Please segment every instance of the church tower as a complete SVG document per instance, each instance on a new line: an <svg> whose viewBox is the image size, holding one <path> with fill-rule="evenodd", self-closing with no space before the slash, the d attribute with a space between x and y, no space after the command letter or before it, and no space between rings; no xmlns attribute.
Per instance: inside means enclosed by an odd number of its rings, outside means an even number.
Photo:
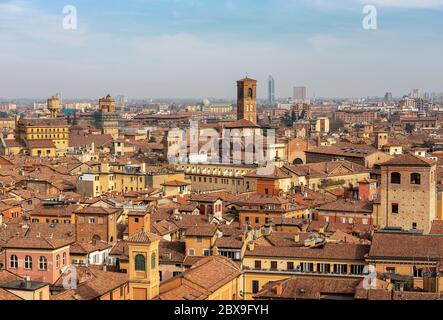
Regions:
<svg viewBox="0 0 443 320"><path fill-rule="evenodd" d="M128 267L129 278L130 300L151 300L155 298L159 295L160 280L159 269L159 244L161 237L143 230L140 231L127 239L129 260L129 269Z"/></svg>
<svg viewBox="0 0 443 320"><path fill-rule="evenodd" d="M257 96L256 92L257 86L257 81L247 77L237 82L238 92L237 102L237 106L238 120L242 120L244 119L250 121L255 124L257 124L257 100L256 102Z"/></svg>

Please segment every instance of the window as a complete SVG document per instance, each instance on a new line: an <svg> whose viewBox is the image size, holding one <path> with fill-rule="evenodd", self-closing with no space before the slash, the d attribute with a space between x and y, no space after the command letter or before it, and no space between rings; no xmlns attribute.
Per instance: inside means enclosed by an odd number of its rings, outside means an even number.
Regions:
<svg viewBox="0 0 443 320"><path fill-rule="evenodd" d="M396 270L395 267L386 267L386 272L388 273L395 274Z"/></svg>
<svg viewBox="0 0 443 320"><path fill-rule="evenodd" d="M364 266L362 265L351 265L351 274L355 274L358 275L363 274L364 268Z"/></svg>
<svg viewBox="0 0 443 320"><path fill-rule="evenodd" d="M94 224L95 220L94 217L89 217L89 221L88 219L89 224Z"/></svg>
<svg viewBox="0 0 443 320"><path fill-rule="evenodd" d="M18 267L18 259L16 255L11 255L10 260L10 268L17 269Z"/></svg>
<svg viewBox="0 0 443 320"><path fill-rule="evenodd" d="M392 206L391 210L393 214L398 214L399 212L399 205L397 203L393 203Z"/></svg>
<svg viewBox="0 0 443 320"><path fill-rule="evenodd" d="M139 223L139 219L137 216L135 219L134 217L134 222L137 223Z"/></svg>
<svg viewBox="0 0 443 320"><path fill-rule="evenodd" d="M155 269L156 267L156 253L152 253L151 256L151 269Z"/></svg>
<svg viewBox="0 0 443 320"><path fill-rule="evenodd" d="M294 270L294 263L292 262L287 262L287 270Z"/></svg>
<svg viewBox="0 0 443 320"><path fill-rule="evenodd" d="M393 172L395 173L391 173L391 184L401 184L401 174L397 172Z"/></svg>
<svg viewBox="0 0 443 320"><path fill-rule="evenodd" d="M422 269L420 269L415 266L414 265L413 272L413 276L416 278L421 278L422 276Z"/></svg>
<svg viewBox="0 0 443 320"><path fill-rule="evenodd" d="M65 266L66 264L66 253L63 253L62 256L62 266Z"/></svg>
<svg viewBox="0 0 443 320"><path fill-rule="evenodd" d="M253 280L252 283L252 293L255 294L259 292L259 281L257 280Z"/></svg>
<svg viewBox="0 0 443 320"><path fill-rule="evenodd" d="M197 243L202 243L202 237L200 236L199 235L196 239Z"/></svg>
<svg viewBox="0 0 443 320"><path fill-rule="evenodd" d="M145 257L142 255L137 255L135 258L135 270L138 271L145 271L146 269Z"/></svg>
<svg viewBox="0 0 443 320"><path fill-rule="evenodd" d="M203 255L207 257L210 256L210 250L208 249L204 249L203 251Z"/></svg>
<svg viewBox="0 0 443 320"><path fill-rule="evenodd" d="M414 222L412 223L412 227L414 230L417 229L417 224L418 223Z"/></svg>
<svg viewBox="0 0 443 320"><path fill-rule="evenodd" d="M277 261L271 261L271 270L277 270L278 266L278 265Z"/></svg>
<svg viewBox="0 0 443 320"><path fill-rule="evenodd" d="M32 257L30 256L26 256L25 259L25 269L30 270L32 269Z"/></svg>
<svg viewBox="0 0 443 320"><path fill-rule="evenodd" d="M347 265L343 264L334 264L334 273L339 274L346 274L347 272Z"/></svg>
<svg viewBox="0 0 443 320"><path fill-rule="evenodd" d="M56 258L56 268L58 269L60 266L60 255L57 255Z"/></svg>
<svg viewBox="0 0 443 320"><path fill-rule="evenodd" d="M259 224L259 219L257 216L255 219L255 224Z"/></svg>
<svg viewBox="0 0 443 320"><path fill-rule="evenodd" d="M254 268L258 270L261 270L262 266L261 268L261 261L257 260L255 262L255 267Z"/></svg>
<svg viewBox="0 0 443 320"><path fill-rule="evenodd" d="M330 273L330 264L318 264L317 267L317 272L322 273Z"/></svg>
<svg viewBox="0 0 443 320"><path fill-rule="evenodd" d="M39 259L39 270L44 271L48 270L47 269L47 259L43 256L42 255Z"/></svg>
<svg viewBox="0 0 443 320"><path fill-rule="evenodd" d="M301 271L304 272L313 272L313 265L314 267L313 263L301 263Z"/></svg>
<svg viewBox="0 0 443 320"><path fill-rule="evenodd" d="M191 256L195 256L195 250L193 249L189 249L189 254L187 255Z"/></svg>
<svg viewBox="0 0 443 320"><path fill-rule="evenodd" d="M420 185L421 183L421 175L418 173L413 173L412 172L411 177L410 183L416 185Z"/></svg>

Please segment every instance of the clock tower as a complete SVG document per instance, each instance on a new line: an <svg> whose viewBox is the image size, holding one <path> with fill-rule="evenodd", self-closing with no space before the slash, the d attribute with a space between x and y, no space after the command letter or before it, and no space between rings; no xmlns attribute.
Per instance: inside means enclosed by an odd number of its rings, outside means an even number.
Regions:
<svg viewBox="0 0 443 320"><path fill-rule="evenodd" d="M255 124L257 124L257 111L256 113L257 106L256 97L257 99L256 91L257 85L257 81L247 77L237 82L238 91L237 96L237 117L239 121L244 119L250 121Z"/></svg>

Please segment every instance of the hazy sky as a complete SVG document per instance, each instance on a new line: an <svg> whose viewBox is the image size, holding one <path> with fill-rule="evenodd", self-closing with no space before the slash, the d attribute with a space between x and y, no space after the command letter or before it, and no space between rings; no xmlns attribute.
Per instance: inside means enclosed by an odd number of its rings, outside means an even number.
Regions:
<svg viewBox="0 0 443 320"><path fill-rule="evenodd" d="M443 0L93 0L73 0L66 2L61 0L9 1L0 0L0 98L46 97L58 92L69 98L124 94L134 98L143 97L235 97L235 81L248 74L259 81L259 96L266 97L268 75L272 73L276 82L276 96L290 97L292 85L308 86L308 94L320 97L370 96L392 91L395 96L400 96L415 88L430 91L443 91ZM374 4L378 10L378 29L369 31L362 28L363 8L367 4ZM75 5L78 16L78 29L74 31L62 29L64 5Z"/></svg>

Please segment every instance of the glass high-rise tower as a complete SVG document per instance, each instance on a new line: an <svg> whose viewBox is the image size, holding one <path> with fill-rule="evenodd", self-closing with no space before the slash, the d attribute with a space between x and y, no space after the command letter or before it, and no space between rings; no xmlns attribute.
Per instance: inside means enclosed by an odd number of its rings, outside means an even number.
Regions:
<svg viewBox="0 0 443 320"><path fill-rule="evenodd" d="M270 75L268 79L268 101L271 105L272 104L275 102L275 82L274 78Z"/></svg>

